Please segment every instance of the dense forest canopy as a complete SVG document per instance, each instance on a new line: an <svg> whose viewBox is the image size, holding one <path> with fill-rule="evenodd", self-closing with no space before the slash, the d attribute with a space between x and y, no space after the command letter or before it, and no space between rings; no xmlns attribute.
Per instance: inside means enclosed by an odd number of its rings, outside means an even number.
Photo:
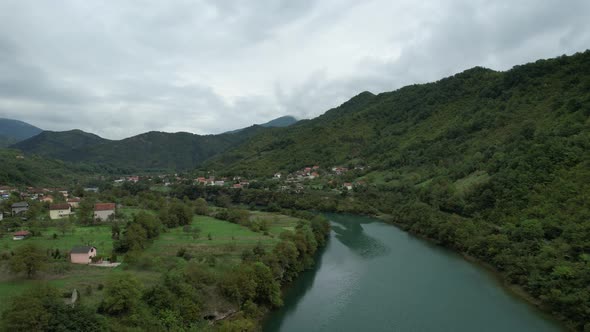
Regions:
<svg viewBox="0 0 590 332"><path fill-rule="evenodd" d="M284 129L265 132L207 163L206 168L233 174L270 176L276 172L290 172L312 164L328 168L335 165L366 166L370 170L356 175L371 185L355 189L354 195L340 201L321 200L320 208L339 211L390 213L392 221L413 232L433 238L445 245L485 260L504 273L509 281L522 286L551 310L565 316L579 327L590 320L590 177L590 51L518 66L504 73L482 68L474 68L434 83L404 87L396 91L377 95L365 92L319 117ZM281 199L279 203L304 207L308 204L300 199L289 200Z"/></svg>

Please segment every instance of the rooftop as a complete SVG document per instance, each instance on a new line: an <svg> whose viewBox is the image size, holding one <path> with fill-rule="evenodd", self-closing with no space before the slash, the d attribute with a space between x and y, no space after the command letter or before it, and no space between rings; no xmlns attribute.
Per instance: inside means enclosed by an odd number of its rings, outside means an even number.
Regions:
<svg viewBox="0 0 590 332"><path fill-rule="evenodd" d="M57 204L51 204L50 206L50 210L66 210L71 208L69 204L65 203L61 203Z"/></svg>
<svg viewBox="0 0 590 332"><path fill-rule="evenodd" d="M97 211L104 211L115 210L116 206L115 203L97 203L96 205L95 203L94 210Z"/></svg>
<svg viewBox="0 0 590 332"><path fill-rule="evenodd" d="M72 254L83 254L88 253L93 249L97 250L95 249L97 248L90 246L74 246L70 252Z"/></svg>

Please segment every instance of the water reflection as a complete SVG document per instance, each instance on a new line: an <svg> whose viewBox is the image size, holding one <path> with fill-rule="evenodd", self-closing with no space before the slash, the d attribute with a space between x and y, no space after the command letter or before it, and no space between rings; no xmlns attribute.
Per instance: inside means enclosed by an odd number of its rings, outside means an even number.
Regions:
<svg viewBox="0 0 590 332"><path fill-rule="evenodd" d="M355 253L364 258L373 258L385 255L390 251L389 247L384 244L379 240L366 234L363 228L362 224L369 224L376 221L369 219L351 222L349 217L336 215L326 215L332 223L332 229L335 234L335 238Z"/></svg>
<svg viewBox="0 0 590 332"><path fill-rule="evenodd" d="M294 305L286 305L280 312L280 316L288 316L290 313L295 311L301 303L300 301L315 284L317 272L321 270L324 258L323 254L329 244L329 241L324 248L320 248L316 254L314 268L303 272L289 288L285 292L290 301ZM279 323L271 325L273 330L279 330L282 320L272 320Z"/></svg>
<svg viewBox="0 0 590 332"><path fill-rule="evenodd" d="M307 331L311 332L338 331L417 331L490 332L503 331L534 332L554 332L562 330L560 325L548 320L531 306L508 295L486 272L467 262L457 255L409 236L397 228L382 223L377 220L359 216L327 215L331 222L333 231L326 247L318 252L317 263L314 269L303 273L290 287L285 295L285 306L273 312L264 325L264 331L273 332Z"/></svg>

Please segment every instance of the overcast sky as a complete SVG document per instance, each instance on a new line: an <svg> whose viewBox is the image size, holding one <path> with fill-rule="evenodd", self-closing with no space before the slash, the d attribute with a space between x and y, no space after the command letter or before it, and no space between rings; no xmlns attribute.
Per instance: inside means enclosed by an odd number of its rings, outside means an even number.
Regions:
<svg viewBox="0 0 590 332"><path fill-rule="evenodd" d="M324 0L244 1L217 0L147 1L73 1L0 0L0 117L19 119L49 130L83 129L111 139L127 137L146 131L186 131L200 134L217 133L266 121L287 114L300 118L314 117L366 90L376 93L394 90L408 84L432 81L478 65L500 70L539 59L582 51L590 47L590 0L512 0L506 1Z"/></svg>

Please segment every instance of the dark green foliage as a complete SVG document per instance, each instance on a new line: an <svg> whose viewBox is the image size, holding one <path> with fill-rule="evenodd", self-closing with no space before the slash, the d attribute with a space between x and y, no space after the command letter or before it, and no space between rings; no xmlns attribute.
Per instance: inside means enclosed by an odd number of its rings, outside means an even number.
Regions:
<svg viewBox="0 0 590 332"><path fill-rule="evenodd" d="M162 224L163 224L169 228L172 228L180 226L189 225L191 222L194 214L192 209L190 205L183 202L179 200L175 200L160 210L159 218Z"/></svg>
<svg viewBox="0 0 590 332"><path fill-rule="evenodd" d="M9 145L9 142L13 144L19 141L25 140L38 134L42 132L42 129L36 127L22 121L0 118L0 147L4 147Z"/></svg>
<svg viewBox="0 0 590 332"><path fill-rule="evenodd" d="M120 275L114 275L109 278L105 285L104 292L104 297L99 307L99 312L103 313L110 316L127 316L138 312L141 305L141 283L136 278L129 274L124 274Z"/></svg>
<svg viewBox="0 0 590 332"><path fill-rule="evenodd" d="M256 303L268 305L272 307L277 307L282 305L282 300L280 296L280 284L275 280L271 271L267 266L260 262L253 263L244 263L237 267L230 273L226 277L221 286L224 294L235 301L240 305L243 305L249 301Z"/></svg>
<svg viewBox="0 0 590 332"><path fill-rule="evenodd" d="M260 126L253 126L234 133L202 136L183 132L175 133L149 132L121 140L113 141L104 139L92 134L77 130L62 132L52 132L46 131L39 135L18 143L12 147L28 153L71 162L80 162L104 165L125 170L179 170L193 168L205 160L222 152L233 146L266 129Z"/></svg>
<svg viewBox="0 0 590 332"><path fill-rule="evenodd" d="M2 314L3 322L3 330L10 331L89 331L107 331L104 319L82 305L77 304L73 307L65 304L57 289L45 285L32 288L23 294L12 299L11 303L7 310Z"/></svg>
<svg viewBox="0 0 590 332"><path fill-rule="evenodd" d="M161 283L147 290L143 295L143 301L147 304L159 323L167 329L181 328L190 326L201 319L201 307L199 298L200 294L198 288L203 285L200 281L192 278L193 274L186 272L172 271L164 275Z"/></svg>
<svg viewBox="0 0 590 332"><path fill-rule="evenodd" d="M45 131L37 135L14 145L13 147L29 154L33 154L45 157L64 160L69 160L68 156L71 150L85 149L94 145L109 141L96 135L78 130L71 130L62 132Z"/></svg>
<svg viewBox="0 0 590 332"><path fill-rule="evenodd" d="M209 209L208 204L205 199L201 198L198 198L195 202L195 214L200 215L208 215L209 213Z"/></svg>
<svg viewBox="0 0 590 332"><path fill-rule="evenodd" d="M44 251L32 243L28 243L15 249L9 265L10 269L13 273L17 273L24 272L28 278L32 278L40 271L44 269L46 265L46 261L48 258Z"/></svg>
<svg viewBox="0 0 590 332"><path fill-rule="evenodd" d="M132 220L128 222L122 234L122 237L120 235L121 231L118 225L113 225L112 228L113 237L121 237L119 241L114 241L114 250L118 253L123 253L130 251L145 249L149 243L149 241L154 239L159 236L162 226L160 219L143 211L133 216Z"/></svg>
<svg viewBox="0 0 590 332"><path fill-rule="evenodd" d="M0 182L3 185L49 186L62 186L86 179L90 179L107 170L97 166L79 165L69 164L61 161L53 160L31 155L26 155L21 160L22 153L15 150L4 149L0 148Z"/></svg>

